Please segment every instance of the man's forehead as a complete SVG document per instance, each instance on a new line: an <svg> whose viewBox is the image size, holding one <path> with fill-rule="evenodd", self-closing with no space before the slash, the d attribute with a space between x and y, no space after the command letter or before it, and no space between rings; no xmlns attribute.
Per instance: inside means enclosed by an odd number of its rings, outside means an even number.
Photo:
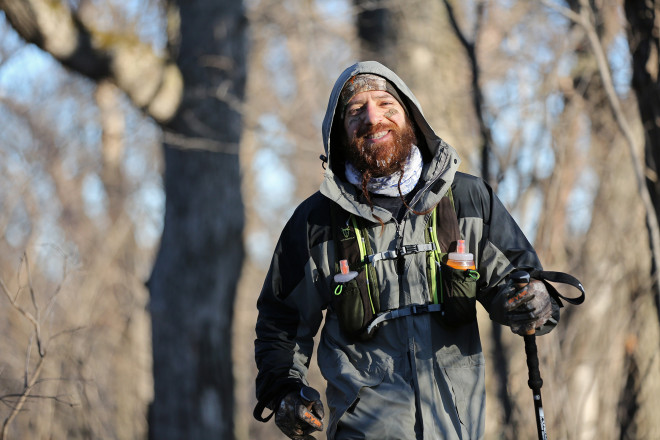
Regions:
<svg viewBox="0 0 660 440"><path fill-rule="evenodd" d="M371 91L386 91L388 86L387 81L382 77L371 74L360 74L349 79L344 86L340 95L340 100L343 105L345 105L356 95L362 92Z"/></svg>

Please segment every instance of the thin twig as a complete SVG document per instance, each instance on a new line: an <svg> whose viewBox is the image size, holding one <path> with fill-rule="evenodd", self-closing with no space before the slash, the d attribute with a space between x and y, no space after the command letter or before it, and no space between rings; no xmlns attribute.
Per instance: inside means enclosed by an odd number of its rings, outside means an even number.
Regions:
<svg viewBox="0 0 660 440"><path fill-rule="evenodd" d="M74 407L80 406L80 404L66 400L65 398L58 396L54 396L35 394L31 394L26 397L29 399L41 399L52 400L58 403L66 405L73 408ZM16 406L6 401L10 398L20 398L24 396L24 393L16 394L10 394L4 395L0 401L6 405L10 408L14 409Z"/></svg>
<svg viewBox="0 0 660 440"><path fill-rule="evenodd" d="M30 295L31 300L35 311L35 319L33 323L35 329L36 335L36 341L39 355L43 357L45 353L42 345L41 330L41 324L40 326L41 318L41 310L37 303L33 284L32 275L28 258L27 252L24 252L23 257L25 264L26 275L27 275L28 288Z"/></svg>
<svg viewBox="0 0 660 440"><path fill-rule="evenodd" d="M23 382L24 389L27 389L29 381L29 367L32 349L33 341L33 336L35 335L30 335L28 346L26 352L24 367L24 384Z"/></svg>
<svg viewBox="0 0 660 440"><path fill-rule="evenodd" d="M19 398L15 406L8 417L4 420L2 431L0 434L0 440L5 440L7 437L8 430L11 423L18 414L27 400L32 388L37 381L42 370L44 363L45 357L40 357L35 370L33 374Z"/></svg>
<svg viewBox="0 0 660 440"><path fill-rule="evenodd" d="M4 420L2 430L0 433L0 440L5 440L11 423L21 410L28 398L32 389L39 379L43 367L46 354L41 341L41 328L39 320L28 311L22 308L18 303L20 288L16 296L12 298L9 290L1 276L0 279L0 287L10 302L13 308L23 315L33 325L34 333L30 337L26 353L23 390L18 400L7 418ZM33 305L35 308L37 316L39 316L39 309L34 292L26 253L21 264L25 263L28 279L28 283ZM34 371L31 376L29 370L32 348L35 338L39 353L38 361Z"/></svg>
<svg viewBox="0 0 660 440"><path fill-rule="evenodd" d="M40 317L39 314L40 310L37 304L32 280L32 276L29 263L28 256L26 252L24 252L23 257L25 264L26 275L27 275L28 288L33 306L37 315L36 318L38 322Z"/></svg>
<svg viewBox="0 0 660 440"><path fill-rule="evenodd" d="M4 281L1 277L0 280L0 286L14 308L25 317L34 325L38 325L37 321L31 313L25 310L17 303L17 299L18 295L14 298L12 298L11 294Z"/></svg>

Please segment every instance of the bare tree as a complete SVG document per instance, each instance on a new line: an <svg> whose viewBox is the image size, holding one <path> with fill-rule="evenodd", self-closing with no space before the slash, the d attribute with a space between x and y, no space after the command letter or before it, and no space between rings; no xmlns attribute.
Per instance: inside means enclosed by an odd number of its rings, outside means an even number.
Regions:
<svg viewBox="0 0 660 440"><path fill-rule="evenodd" d="M660 42L657 35L658 25L655 20L660 12L660 7L654 2L649 3L625 1L624 5L627 19L629 24L626 29L632 60L632 86L635 91L638 103L639 111L645 135L644 139L645 177L656 217L660 216L660 179L658 178L660 158L660 128L657 120L660 115L660 91L658 87L658 70L660 66L657 60L653 61L653 57L660 51ZM658 296L656 301L660 320L660 286L655 286ZM652 271L657 274L659 262L655 257L652 267Z"/></svg>
<svg viewBox="0 0 660 440"><path fill-rule="evenodd" d="M238 148L241 131L241 114L246 77L247 47L247 22L241 2L227 1L180 2L181 36L178 59L186 86L182 105L176 117L167 125L165 139L165 190L167 197L165 223L160 251L149 283L153 329L155 396L150 424L154 438L228 438L232 436L234 410L231 335L235 290L243 259L242 233L244 218L240 186Z"/></svg>
<svg viewBox="0 0 660 440"><path fill-rule="evenodd" d="M165 187L167 194L165 225L160 252L149 283L153 328L155 399L151 412L150 431L154 438L227 438L233 434L233 395L230 335L235 287L243 257L242 236L243 214L238 163L238 143L241 131L241 110L246 73L246 39L247 23L241 2L224 1L182 2L181 7L169 3L163 14L168 23L168 48L178 52L178 58L141 41L134 29L109 29L95 2L64 2L5 0L0 5L10 23L23 38L50 53L65 66L95 81L110 81L129 97L133 104L162 124L165 130ZM111 210L114 216L122 206L114 206L115 190L121 191L121 177L117 172L116 161L121 155L121 147L112 143L113 118L107 120L104 180L108 192ZM79 187L61 192L62 197L82 194ZM102 105L108 99L103 86L97 98ZM84 204L72 200L73 206ZM54 169L61 165L55 160Z"/></svg>

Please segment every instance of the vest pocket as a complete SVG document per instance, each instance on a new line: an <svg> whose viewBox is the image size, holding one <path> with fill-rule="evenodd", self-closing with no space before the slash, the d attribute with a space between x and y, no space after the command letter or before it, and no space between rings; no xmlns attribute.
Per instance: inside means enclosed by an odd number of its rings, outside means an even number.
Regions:
<svg viewBox="0 0 660 440"><path fill-rule="evenodd" d="M370 299L369 292L361 292L359 285L360 277L364 277L364 271L360 271L357 277L345 283L333 283L332 287L333 291L333 298L332 303L339 322L340 329L345 335L351 339L364 341L370 339L365 330L374 317L374 310Z"/></svg>
<svg viewBox="0 0 660 440"><path fill-rule="evenodd" d="M475 270L467 269L469 270L455 269L445 264L441 264L441 292L440 303L443 305L441 313L434 315L439 315L440 322L444 325L450 327L458 327L475 321L476 317L476 303L477 281L479 278L479 273Z"/></svg>

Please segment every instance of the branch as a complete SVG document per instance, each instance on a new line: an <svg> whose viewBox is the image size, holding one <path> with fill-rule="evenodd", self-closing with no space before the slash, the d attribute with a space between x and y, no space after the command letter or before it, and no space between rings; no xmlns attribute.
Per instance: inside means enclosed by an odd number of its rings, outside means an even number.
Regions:
<svg viewBox="0 0 660 440"><path fill-rule="evenodd" d="M73 13L63 0L0 0L0 9L4 11L10 24L26 42L34 44L50 54L66 67L95 81L106 78L112 81L129 96L133 103L161 123L166 122L174 116L180 104L183 91L183 81L181 73L175 63L170 59L156 53L152 46L143 42L135 35L104 32L87 25L82 19Z"/></svg>
<svg viewBox="0 0 660 440"><path fill-rule="evenodd" d="M0 440L6 440L10 425L22 409L28 398L35 398L39 397L30 394L39 381L47 354L43 343L40 323L41 317L41 309L36 298L29 261L25 252L21 262L21 267L25 266L28 287L32 304L35 310L36 317L18 304L19 294L21 290L20 285L16 295L12 296L9 289L0 275L0 288L10 302L11 306L22 315L31 323L34 330L30 337L25 356L23 390L19 393L0 397L0 402L7 404L6 399L10 397L19 397L14 405L10 405L11 411L8 417L4 420L0 434ZM57 286L48 303L47 315L67 276L67 266L65 258L62 280ZM32 347L35 340L38 350L38 361L31 375L30 373L30 361L32 357ZM62 400L56 396L50 398L58 402ZM60 336L58 334L52 337Z"/></svg>
<svg viewBox="0 0 660 440"><path fill-rule="evenodd" d="M655 281L656 293L660 297L660 272L658 268L660 264L660 228L651 197L645 182L644 168L637 152L641 149L636 142L630 125L622 108L621 102L616 93L605 53L595 28L592 22L591 10L587 0L580 0L580 9L579 14L567 8L553 3L548 0L542 0L543 4L558 12L584 29L593 51L597 64L599 73L603 82L607 97L615 119L625 139L632 161L637 187L644 206L650 241L650 249L656 270L652 275Z"/></svg>
<svg viewBox="0 0 660 440"><path fill-rule="evenodd" d="M3 423L2 431L0 434L0 440L6 440L9 426L14 419L18 414L27 400L32 389L40 376L44 363L45 357L40 357L32 377L26 385L17 402L10 414Z"/></svg>
<svg viewBox="0 0 660 440"><path fill-rule="evenodd" d="M0 276L0 287L5 294L5 295L9 300L14 309L20 313L32 324L36 331L39 339L40 335L40 325L36 318L32 314L21 307L17 302L17 297L13 298L8 289L3 279ZM44 356L46 353L41 353L40 349L40 356Z"/></svg>
<svg viewBox="0 0 660 440"><path fill-rule="evenodd" d="M477 3L477 15L474 26L474 41L469 41L459 25L450 0L444 0L445 5L450 23L456 36L465 50L470 62L472 77L472 99L474 108L478 122L482 141L481 151L482 161L482 178L490 183L495 183L490 181L490 155L493 142L490 130L484 119L483 112L483 104L484 100L480 84L480 72L476 50L476 39L480 29L484 6L482 2Z"/></svg>

